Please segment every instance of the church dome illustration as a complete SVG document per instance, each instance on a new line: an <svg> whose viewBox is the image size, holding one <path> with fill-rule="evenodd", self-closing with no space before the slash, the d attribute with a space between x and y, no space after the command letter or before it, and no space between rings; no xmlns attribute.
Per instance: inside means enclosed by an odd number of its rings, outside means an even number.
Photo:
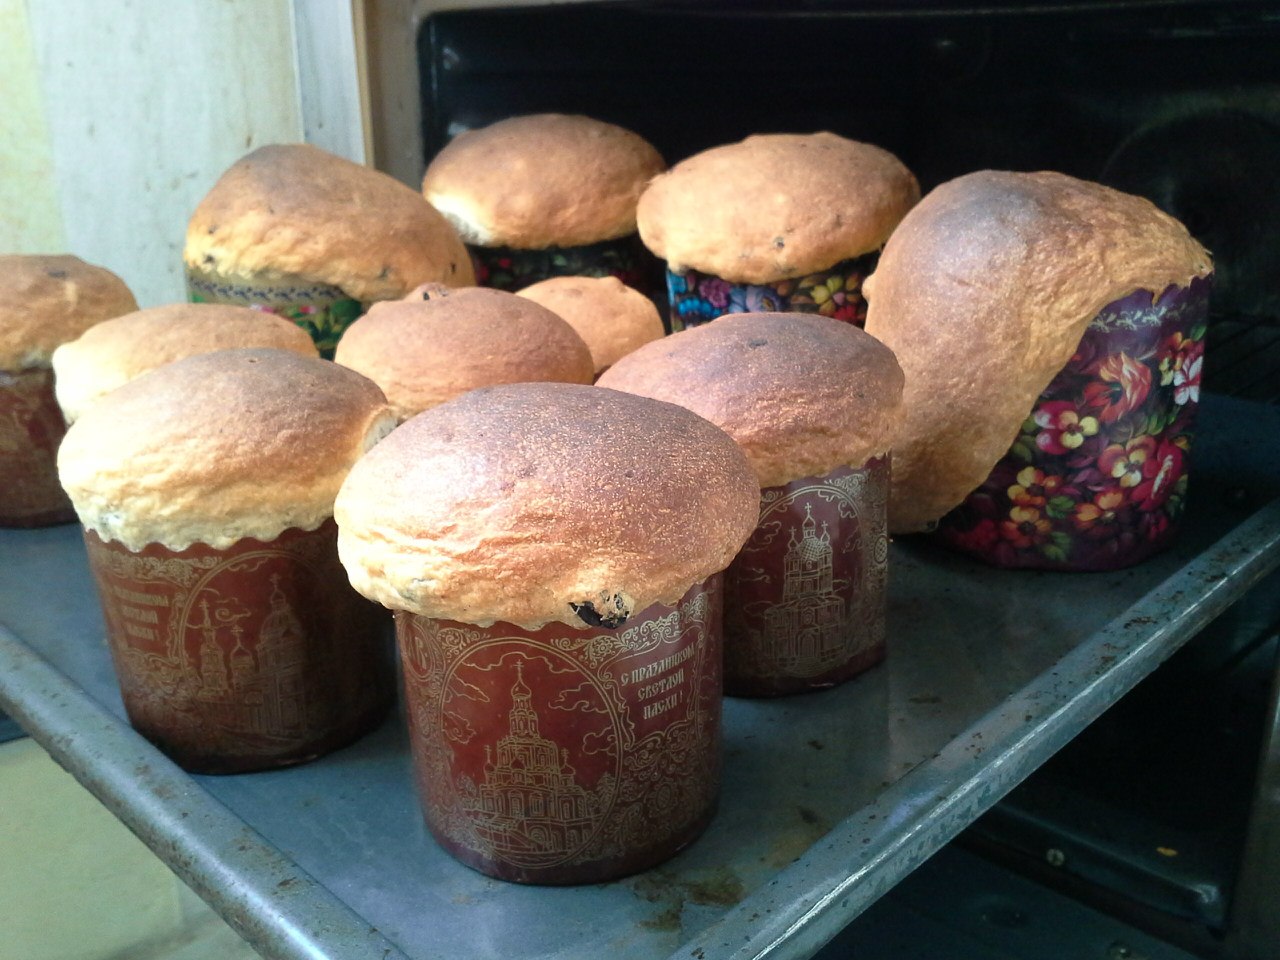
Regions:
<svg viewBox="0 0 1280 960"><path fill-rule="evenodd" d="M575 768L569 763L569 750L542 734L532 689L524 679L524 660L515 661L515 680L510 689L511 707L507 716L507 732L485 748L484 780L460 800L477 836L506 860L528 866L551 866L568 858L592 836L599 821L602 804L596 792L586 790L577 780Z"/></svg>
<svg viewBox="0 0 1280 960"><path fill-rule="evenodd" d="M197 606L201 617L190 624L200 636L196 653L199 669L200 685L197 697L204 705L202 716L205 722L231 737L265 738L292 737L308 728L307 708L321 706L308 704L306 673L315 653L309 649L308 637L280 582L279 574L270 576L271 591L267 612L255 630L246 631L243 624L225 609L219 610L220 596L213 582Z"/></svg>
<svg viewBox="0 0 1280 960"><path fill-rule="evenodd" d="M846 640L842 627L845 616L845 600L836 592L833 576L833 549L827 523L823 522L820 533L810 506L805 504L806 517L799 527L792 527L784 562L783 598L765 613L766 626L776 643L774 656L779 667L794 676L817 675L844 658Z"/></svg>

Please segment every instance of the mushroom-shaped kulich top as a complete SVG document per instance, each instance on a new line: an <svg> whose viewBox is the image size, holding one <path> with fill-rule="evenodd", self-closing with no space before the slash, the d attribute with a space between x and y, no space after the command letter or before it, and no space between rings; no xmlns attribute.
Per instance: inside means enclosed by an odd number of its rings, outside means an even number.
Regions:
<svg viewBox="0 0 1280 960"><path fill-rule="evenodd" d="M647 345L616 363L596 384L682 405L721 427L739 443L753 465L761 487L779 486L803 477L824 475L841 466L857 467L891 449L899 421L904 377L891 351L859 328L825 318L791 313L734 314Z"/></svg>
<svg viewBox="0 0 1280 960"><path fill-rule="evenodd" d="M367 302L398 298L422 282L440 282L461 287L475 282L468 252L449 223L416 192L387 175L302 143L259 147L230 166L198 205L188 224L184 258L189 267L230 278L290 276L337 287L356 300Z"/></svg>
<svg viewBox="0 0 1280 960"><path fill-rule="evenodd" d="M549 309L567 321L588 345L597 375L621 358L648 342L662 338L665 331L656 306L648 297L613 277L566 276L549 278L519 290L519 294Z"/></svg>
<svg viewBox="0 0 1280 960"><path fill-rule="evenodd" d="M52 354L60 344L75 339L94 324L139 309L134 297L122 280L110 271L69 255L14 255L0 255L0 371L17 371L50 367Z"/></svg>
<svg viewBox="0 0 1280 960"><path fill-rule="evenodd" d="M330 362L275 349L234 349L192 356L150 371L101 398L69 429L58 454L59 476L85 528L136 551L153 542L177 551L197 542L222 549L246 537L270 541L289 528L313 530L332 515L334 498L353 463L396 425L379 388L363 376Z"/></svg>
<svg viewBox="0 0 1280 960"><path fill-rule="evenodd" d="M759 491L747 459L727 434L684 408L596 387L542 382L477 389L410 419L360 461L344 484L336 506L340 556L357 591L393 609L485 626L502 620L530 630L557 620L575 627L616 626L655 603L674 603L693 585L726 568L756 525Z"/></svg>
<svg viewBox="0 0 1280 960"><path fill-rule="evenodd" d="M436 155L426 170L422 189L427 200L445 215L468 244L526 249L583 246L635 233L637 201L648 180L666 167L657 150L639 135L613 124L580 115L536 114L508 118L485 127L459 134Z"/></svg>
<svg viewBox="0 0 1280 960"><path fill-rule="evenodd" d="M334 361L364 374L380 386L399 419L405 419L474 388L507 383L547 381L589 384L594 376L591 355L585 343L565 320L539 304L505 291L475 287L453 290L440 286L420 288L417 298L378 303L343 333Z"/></svg>
<svg viewBox="0 0 1280 960"><path fill-rule="evenodd" d="M264 347L286 350L308 357L319 356L310 336L293 322L267 312L229 305L189 303L176 303L133 312L95 325L77 339L61 345L52 355L56 397L68 424L73 423L95 400L150 370L192 355L233 348Z"/></svg>
<svg viewBox="0 0 1280 960"><path fill-rule="evenodd" d="M652 181L641 197L637 213L638 230L645 245L677 272L690 268L736 283L760 284L805 275L880 249L896 225L920 197L915 176L889 151L823 131L809 135L787 134L755 135L737 143L712 148L685 159Z"/></svg>

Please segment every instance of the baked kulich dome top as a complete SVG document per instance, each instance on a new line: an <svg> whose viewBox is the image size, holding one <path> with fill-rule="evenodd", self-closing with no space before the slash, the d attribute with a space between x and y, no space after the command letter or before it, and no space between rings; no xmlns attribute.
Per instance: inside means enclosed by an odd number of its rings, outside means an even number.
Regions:
<svg viewBox="0 0 1280 960"><path fill-rule="evenodd" d="M811 134L757 134L737 143L715 147L689 157L654 179L640 198L637 213L638 230L645 245L677 272L689 267L737 283L766 283L805 275L881 248L898 222L921 196L915 176L889 151L827 132Z"/></svg>
<svg viewBox="0 0 1280 960"><path fill-rule="evenodd" d="M620 360L597 381L599 385L686 406L723 429L739 443L753 465L761 487L779 486L803 477L822 476L841 466L859 467L868 459L890 451L900 418L903 376L891 350L857 327L827 318L793 313L750 313L725 316L649 344Z"/></svg>
<svg viewBox="0 0 1280 960"><path fill-rule="evenodd" d="M83 525L105 540L117 540L133 551L153 542L178 551L197 541L220 549L246 537L269 541L291 527L311 531L332 515L334 498L353 463L396 425L379 387L359 374L328 361L274 349L228 349L189 357L150 371L98 400L68 431L58 453L59 476Z"/></svg>
<svg viewBox="0 0 1280 960"><path fill-rule="evenodd" d="M621 237L636 232L636 202L649 179L666 167L662 157L648 141L623 127L585 116L548 113L512 117L456 136L429 163L423 182L423 196L448 218L466 242L482 246L506 246L523 249L580 246Z"/></svg>
<svg viewBox="0 0 1280 960"><path fill-rule="evenodd" d="M594 371L589 348L565 319L533 301L505 291L474 287L453 290L437 284L417 289L415 298L377 303L345 331L335 353L335 361L367 376L381 387L401 421L474 388L514 382L552 381L590 384Z"/></svg>
<svg viewBox="0 0 1280 960"><path fill-rule="evenodd" d="M726 568L757 524L759 489L745 456L726 433L682 407L591 386L545 383L480 388L411 418L361 460L343 485L336 504L340 556L357 591L393 609L485 626L501 621L532 629L556 620L577 628L616 626L655 603L674 603L693 585Z"/></svg>
<svg viewBox="0 0 1280 960"><path fill-rule="evenodd" d="M240 347L267 347L287 350L310 358L319 356L310 335L292 321L266 312L238 306L197 303L176 303L136 311L96 324L78 338L59 346L52 357L56 396L67 423L72 423L98 398L154 368L193 355Z"/></svg>
<svg viewBox="0 0 1280 960"><path fill-rule="evenodd" d="M62 343L75 339L94 324L139 309L134 296L120 277L105 268L87 263L75 255L0 255L0 370L15 371L49 367L54 350Z"/></svg>
<svg viewBox="0 0 1280 960"><path fill-rule="evenodd" d="M1183 286L1213 271L1209 255L1182 224L1142 198L1055 172L1026 173L981 171L941 184L905 217L882 252L877 270L863 287L870 304L865 329L893 349L905 373L903 426L894 449L890 525L893 532L923 531L983 483L995 463L1007 452L1038 397L1071 358L1090 322L1107 304L1142 289L1159 296L1171 285Z"/></svg>
<svg viewBox="0 0 1280 960"><path fill-rule="evenodd" d="M521 289L517 294L543 306L560 316L574 328L589 348L597 374L644 344L661 338L665 331L658 309L650 298L613 277L560 276L543 280Z"/></svg>
<svg viewBox="0 0 1280 960"><path fill-rule="evenodd" d="M476 282L468 252L449 223L415 191L386 175L304 143L261 146L229 167L197 206L188 224L183 260L191 267L231 278L290 276L338 287L353 298L364 302L400 298L418 284L433 281L461 287Z"/></svg>

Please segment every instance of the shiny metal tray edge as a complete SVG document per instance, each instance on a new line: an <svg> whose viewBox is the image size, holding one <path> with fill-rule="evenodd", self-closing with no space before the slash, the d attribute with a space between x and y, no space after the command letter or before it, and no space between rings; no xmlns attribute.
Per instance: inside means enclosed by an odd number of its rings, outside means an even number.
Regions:
<svg viewBox="0 0 1280 960"><path fill-rule="evenodd" d="M111 714L4 627L0 625L0 704L66 769L264 956L281 960L313 960L330 957L357 960L407 960L404 954L347 906L219 802L127 724Z"/></svg>
<svg viewBox="0 0 1280 960"><path fill-rule="evenodd" d="M1280 564L1280 502L1273 501L1063 657L1058 664L953 739L932 760L911 771L879 795L875 802L841 822L803 857L675 953L671 960L795 960L810 956L889 889L997 801L1176 650Z"/></svg>

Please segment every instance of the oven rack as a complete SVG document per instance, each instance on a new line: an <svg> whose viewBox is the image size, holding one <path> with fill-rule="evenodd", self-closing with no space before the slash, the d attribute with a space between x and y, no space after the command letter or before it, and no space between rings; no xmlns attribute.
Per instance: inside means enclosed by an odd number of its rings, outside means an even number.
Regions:
<svg viewBox="0 0 1280 960"><path fill-rule="evenodd" d="M454 862L427 834L417 807L401 715L356 744L311 764L280 771L220 777L186 775L127 727L78 528L0 531L0 706L8 712L264 956L284 960L411 960L509 957L723 960L808 957L869 905L989 807L1280 562L1280 407L1209 394L1202 407L1186 526L1175 548L1131 570L1096 575L996 571L909 537L891 548L889 656L885 664L840 688L796 698L726 701L724 790L719 812L704 837L659 868L612 883L577 888L525 887L488 879Z"/></svg>

